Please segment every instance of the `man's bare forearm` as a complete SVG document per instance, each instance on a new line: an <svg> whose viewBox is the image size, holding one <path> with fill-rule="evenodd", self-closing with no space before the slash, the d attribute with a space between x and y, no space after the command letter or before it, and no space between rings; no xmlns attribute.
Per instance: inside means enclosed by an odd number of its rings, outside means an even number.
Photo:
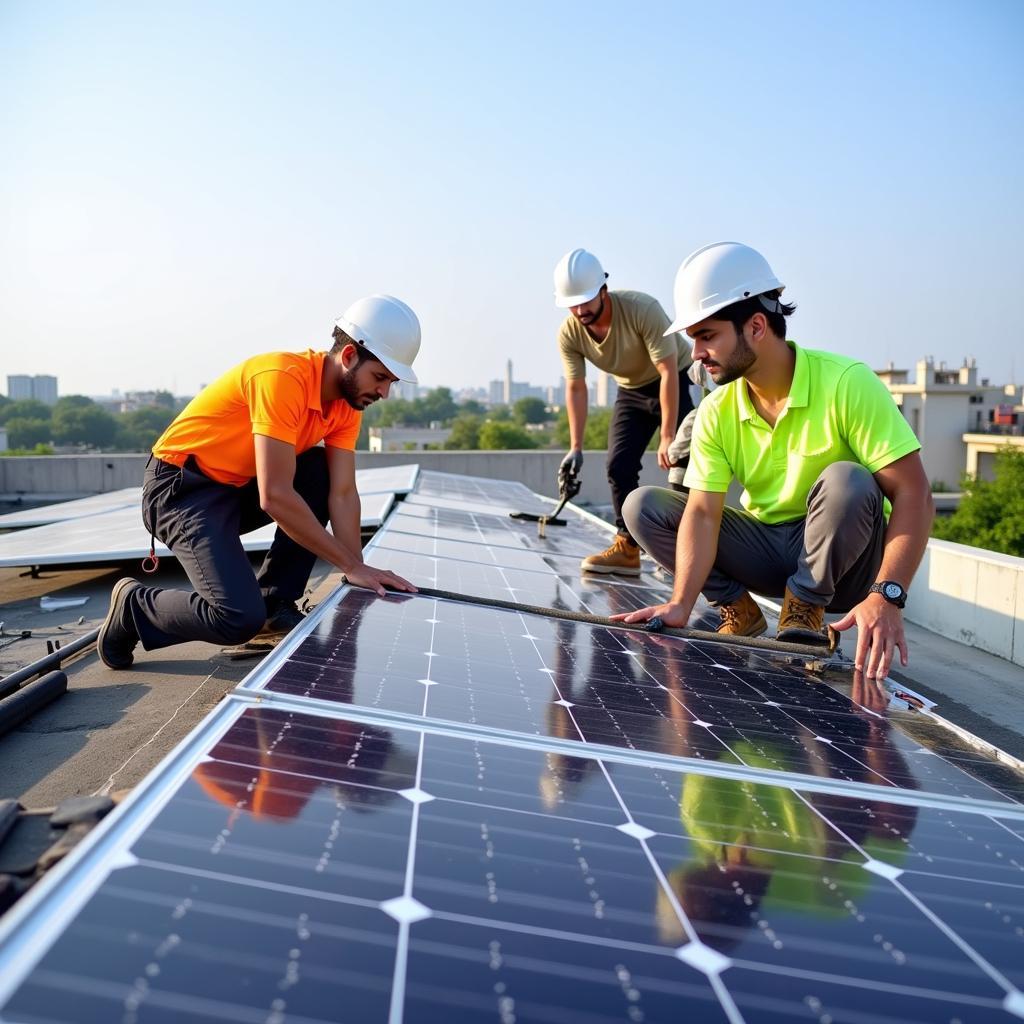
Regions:
<svg viewBox="0 0 1024 1024"><path fill-rule="evenodd" d="M934 516L934 503L930 492L914 492L896 497L885 535L882 563L878 575L878 580L893 580L908 590L926 549Z"/></svg>
<svg viewBox="0 0 1024 1024"><path fill-rule="evenodd" d="M713 567L716 556L720 519L689 504L685 510L678 530L676 546L675 578L671 602L680 606L688 618Z"/></svg>
<svg viewBox="0 0 1024 1024"><path fill-rule="evenodd" d="M361 561L361 503L358 493L354 490L347 494L331 495L328 502L329 515L334 537L348 549L359 552Z"/></svg>
<svg viewBox="0 0 1024 1024"><path fill-rule="evenodd" d="M330 534L318 521L303 498L293 489L282 488L263 504L264 511L297 543L342 571L346 572L362 563L361 550L357 545L354 551L344 539Z"/></svg>
<svg viewBox="0 0 1024 1024"><path fill-rule="evenodd" d="M585 381L572 381L567 384L567 410L570 434L570 448L582 450L588 413L588 401Z"/></svg>
<svg viewBox="0 0 1024 1024"><path fill-rule="evenodd" d="M677 418L680 400L679 385L679 377L677 372L662 372L659 393L659 398L661 414L661 439L670 441L674 438L677 427Z"/></svg>

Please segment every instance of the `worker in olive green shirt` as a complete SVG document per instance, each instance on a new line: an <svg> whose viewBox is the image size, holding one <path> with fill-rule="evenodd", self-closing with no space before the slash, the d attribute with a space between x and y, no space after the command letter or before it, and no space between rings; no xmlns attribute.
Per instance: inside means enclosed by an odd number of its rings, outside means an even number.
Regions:
<svg viewBox="0 0 1024 1024"><path fill-rule="evenodd" d="M585 368L588 362L613 376L618 386L607 442L607 470L617 531L615 541L606 551L586 557L580 565L584 571L636 575L640 573L640 549L630 535L621 514L624 500L638 485L643 455L655 431L659 431L658 464L663 469L669 469L668 448L684 415L693 408L685 374L692 361L686 340L676 333L666 333L669 319L655 297L636 291L609 291L605 282L608 276L595 256L580 248L564 255L554 272L556 305L571 312L560 328L558 341L566 382L566 401L570 433L570 448L559 469L560 491L567 476L578 477L584 460L582 452L588 401Z"/></svg>
<svg viewBox="0 0 1024 1024"><path fill-rule="evenodd" d="M689 494L644 487L631 495L624 508L626 523L642 546L676 575L670 602L617 617L632 623L658 617L668 626L685 626L699 592L720 608L722 634L754 636L766 630L765 619L749 592L784 597L778 639L800 642L822 642L825 610L848 613L833 628L859 627L855 664L872 680L886 677L896 648L907 664L902 612L907 592L926 546L934 510L918 442L884 385L865 364L837 355L805 349L786 339L786 319L795 309L780 300L783 287L762 255L746 246L725 241L696 250L680 267L675 284L676 319L669 330L684 329L693 341L693 353L720 387L697 409L685 481ZM742 511L725 507L725 492L734 476L743 485Z"/></svg>

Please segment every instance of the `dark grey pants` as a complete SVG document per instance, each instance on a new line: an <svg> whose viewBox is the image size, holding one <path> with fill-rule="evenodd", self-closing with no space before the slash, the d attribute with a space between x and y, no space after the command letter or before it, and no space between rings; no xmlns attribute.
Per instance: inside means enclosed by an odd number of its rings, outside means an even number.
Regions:
<svg viewBox="0 0 1024 1024"><path fill-rule="evenodd" d="M870 472L856 463L840 462L827 466L808 493L806 519L773 525L763 524L747 512L729 507L724 508L715 563L701 592L712 605L732 603L748 590L770 597L781 597L787 587L800 599L835 612L845 612L865 598L881 564L885 529L882 493ZM662 488L644 487L633 492L624 505L624 516L630 532L643 549L669 570L674 572L677 532L689 495Z"/></svg>
<svg viewBox="0 0 1024 1024"><path fill-rule="evenodd" d="M303 593L316 557L278 528L258 575L254 572L239 537L272 521L260 507L258 489L255 479L241 487L222 484L200 473L191 459L182 469L154 458L147 465L143 488L142 513L146 528L169 547L195 587L194 593L143 586L130 591L129 608L143 647L148 651L195 639L218 644L242 644L258 632L268 616L283 604L296 601ZM321 523L328 522L329 473L324 449L315 446L297 457L294 485Z"/></svg>
<svg viewBox="0 0 1024 1024"><path fill-rule="evenodd" d="M620 388L617 393L609 426L606 466L613 504L614 520L619 532L626 533L627 527L623 519L622 510L625 498L638 487L643 455L654 433L661 425L660 392L661 377L636 389ZM693 408L687 376L682 372L679 376L679 404L673 429L677 429L685 415Z"/></svg>

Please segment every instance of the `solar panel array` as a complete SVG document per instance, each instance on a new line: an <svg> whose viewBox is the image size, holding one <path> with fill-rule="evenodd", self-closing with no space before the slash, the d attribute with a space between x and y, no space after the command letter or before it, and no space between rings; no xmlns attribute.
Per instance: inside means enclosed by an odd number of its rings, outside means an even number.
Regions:
<svg viewBox="0 0 1024 1024"><path fill-rule="evenodd" d="M0 567L94 563L142 558L150 553L150 537L143 524L140 511L142 487L128 489L0 516L0 529L18 527L17 531L0 535ZM361 500L361 529L373 530L382 524L393 506L396 494L406 494L415 484L418 465L396 465L355 471ZM242 536L244 550L254 552L269 550L277 527L271 523ZM155 547L158 557L172 557L169 549L157 540Z"/></svg>
<svg viewBox="0 0 1024 1024"><path fill-rule="evenodd" d="M261 1021L732 1022L999 1021L1024 1017L1024 788L1019 777L978 754L938 743L924 749L901 725L903 716L868 706L781 656L704 641L687 641L421 595L384 598L343 587L226 700L55 879L47 881L0 939L0 1013L3 1021ZM370 546L367 558L439 589L604 614L665 594L654 578L583 580L568 564L601 543L601 532L581 518L538 539L536 527L507 519L508 510L539 504L524 488L425 473Z"/></svg>

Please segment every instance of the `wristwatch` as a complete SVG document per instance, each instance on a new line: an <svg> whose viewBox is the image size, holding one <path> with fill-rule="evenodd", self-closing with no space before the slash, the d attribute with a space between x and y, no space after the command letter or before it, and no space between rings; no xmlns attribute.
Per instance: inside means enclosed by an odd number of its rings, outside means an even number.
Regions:
<svg viewBox="0 0 1024 1024"><path fill-rule="evenodd" d="M869 593L878 593L888 602L901 609L905 607L907 595L907 591L898 583L893 581L884 580L873 584L869 589Z"/></svg>

